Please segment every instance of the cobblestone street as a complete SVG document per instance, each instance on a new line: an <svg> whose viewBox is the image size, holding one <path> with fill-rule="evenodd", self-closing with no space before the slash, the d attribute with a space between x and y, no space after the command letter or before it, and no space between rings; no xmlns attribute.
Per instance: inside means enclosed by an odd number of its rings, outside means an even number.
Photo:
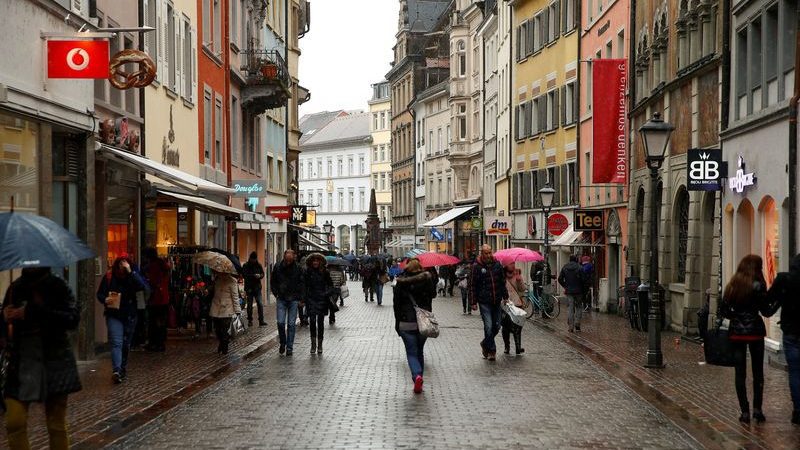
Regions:
<svg viewBox="0 0 800 450"><path fill-rule="evenodd" d="M624 385L547 331L531 324L523 330L526 354L522 357L500 355L494 364L481 358L478 343L483 333L479 315L461 316L459 298L436 299L433 306L442 327L441 338L429 340L426 349L425 393L417 396L412 393L410 378L401 342L394 332L390 288L384 306L364 302L356 284L351 283L352 296L337 317L337 324L326 329L324 355L309 355L308 328L299 328L293 357L280 357L274 347L220 383L116 442L114 448L510 448L699 448L698 443Z"/></svg>

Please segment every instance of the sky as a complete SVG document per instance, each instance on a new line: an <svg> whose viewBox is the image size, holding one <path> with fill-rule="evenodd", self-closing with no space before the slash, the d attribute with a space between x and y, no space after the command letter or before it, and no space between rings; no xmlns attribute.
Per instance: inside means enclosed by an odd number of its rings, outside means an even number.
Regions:
<svg viewBox="0 0 800 450"><path fill-rule="evenodd" d="M381 81L389 70L393 55L392 48L395 42L399 9L399 0L311 0L311 24L309 33L300 40L301 55L299 63L300 84L311 91L311 100L299 107L301 115L327 110L345 109L350 110L368 110L367 102L372 96L371 84Z"/></svg>

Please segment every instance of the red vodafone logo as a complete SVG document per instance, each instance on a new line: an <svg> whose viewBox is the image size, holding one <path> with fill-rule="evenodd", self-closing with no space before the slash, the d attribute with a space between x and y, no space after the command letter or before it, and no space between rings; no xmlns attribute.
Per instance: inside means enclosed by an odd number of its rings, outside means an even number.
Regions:
<svg viewBox="0 0 800 450"><path fill-rule="evenodd" d="M549 233L555 236L559 236L569 227L569 223L568 219L565 215L558 213L551 215L548 219L547 226Z"/></svg>
<svg viewBox="0 0 800 450"><path fill-rule="evenodd" d="M47 42L48 62L48 78L68 78L101 79L109 77L109 44L107 40L51 40Z"/></svg>
<svg viewBox="0 0 800 450"><path fill-rule="evenodd" d="M67 53L66 60L67 65L73 70L78 71L83 70L87 68L90 62L90 58L88 53L84 49L80 48L74 48Z"/></svg>

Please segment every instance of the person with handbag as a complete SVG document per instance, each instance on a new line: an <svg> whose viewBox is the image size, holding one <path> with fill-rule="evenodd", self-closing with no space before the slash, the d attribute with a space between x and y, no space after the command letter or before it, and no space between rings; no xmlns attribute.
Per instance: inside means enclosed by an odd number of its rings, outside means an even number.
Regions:
<svg viewBox="0 0 800 450"><path fill-rule="evenodd" d="M148 344L144 349L155 352L164 352L167 335L170 295L169 291L170 275L170 267L167 261L159 257L155 248L149 247L143 250L145 261L143 272L150 285L152 290L147 307L149 319L148 336Z"/></svg>
<svg viewBox="0 0 800 450"><path fill-rule="evenodd" d="M454 272L457 279L457 285L461 293L463 313L465 315L472 314L468 299L469 289L469 283L468 278L469 272L469 268L466 262L462 262Z"/></svg>
<svg viewBox="0 0 800 450"><path fill-rule="evenodd" d="M217 352L224 355L228 354L230 339L230 328L232 319L234 315L240 315L242 311L239 294L238 281L234 276L230 274L213 271L215 280L214 285L214 294L209 315L213 319L215 332L218 340L218 345Z"/></svg>
<svg viewBox="0 0 800 450"><path fill-rule="evenodd" d="M106 319L108 338L111 347L112 373L112 381L116 384L121 383L127 376L127 362L138 313L137 308L137 292L145 291L146 283L138 273L132 269L130 261L124 257L119 257L114 262L111 268L102 279L96 295L98 301L104 305L104 315Z"/></svg>
<svg viewBox="0 0 800 450"><path fill-rule="evenodd" d="M311 343L310 354L323 353L324 326L324 320L331 307L331 298L334 288L332 279L326 267L326 261L323 255L318 253L313 253L306 259L305 284L305 293L304 297L308 315Z"/></svg>
<svg viewBox="0 0 800 450"><path fill-rule="evenodd" d="M502 301L508 299L508 294L505 281L505 272L501 263L495 260L491 246L485 244L481 247L480 256L473 264L470 277L471 304L478 304L484 327L484 338L480 344L482 352L482 356L490 361L496 361L496 349L495 338L500 330Z"/></svg>
<svg viewBox="0 0 800 450"><path fill-rule="evenodd" d="M67 332L77 329L80 321L80 307L66 282L52 273L49 268L26 268L6 291L0 316L0 346L8 363L0 411L5 407L5 419L9 449L30 449L27 430L29 407L31 403L44 403L50 449L65 450L69 448L66 418L68 395L82 389L72 345Z"/></svg>
<svg viewBox="0 0 800 450"><path fill-rule="evenodd" d="M770 317L775 311L769 304L763 270L762 257L755 255L748 255L741 260L735 273L728 283L724 291L720 312L722 316L730 320L729 331L729 338L732 343L735 365L735 386L741 412L739 421L746 424L750 423L750 406L748 402L746 383L746 354L749 348L752 363L753 385L753 419L760 423L766 420L762 411L764 380L764 359L766 328L761 316Z"/></svg>
<svg viewBox="0 0 800 450"><path fill-rule="evenodd" d="M432 300L436 295L436 284L433 277L429 271L425 271L417 258L413 258L408 261L404 271L396 277L396 284L394 288L393 308L395 319L395 330L403 341L411 374L413 386L413 392L418 394L422 392L424 365L424 346L427 338L420 333L415 306L432 312Z"/></svg>
<svg viewBox="0 0 800 450"><path fill-rule="evenodd" d="M773 309L781 308L780 324L783 337L783 348L788 369L788 377L793 409L791 420L792 424L800 425L800 303L797 299L797 294L800 290L800 253L791 259L789 265L789 272L782 272L778 274L768 292L768 297Z"/></svg>
<svg viewBox="0 0 800 450"><path fill-rule="evenodd" d="M343 306L343 299L341 290L341 286L346 285L346 277L340 266L328 266L329 273L333 284L334 290L331 296L331 301L334 305L338 302L339 306ZM331 307L329 318L329 324L334 324L336 320L335 317L335 310Z"/></svg>
<svg viewBox="0 0 800 450"><path fill-rule="evenodd" d="M262 296L262 285L261 281L264 277L264 271L263 266L259 263L257 253L254 251L250 253L248 261L244 264L242 268L244 280L244 289L246 294L248 326L252 326L253 318L253 304L255 301L257 311L259 328L267 325L264 319L263 303Z"/></svg>
<svg viewBox="0 0 800 450"><path fill-rule="evenodd" d="M513 262L504 267L506 278L506 287L509 297L505 302L520 308L524 308L524 302L521 297L527 288ZM514 338L516 356L526 352L522 347L521 336L522 327L514 323L507 312L503 310L501 319L502 335L504 343L504 354L510 354L510 338L512 334Z"/></svg>

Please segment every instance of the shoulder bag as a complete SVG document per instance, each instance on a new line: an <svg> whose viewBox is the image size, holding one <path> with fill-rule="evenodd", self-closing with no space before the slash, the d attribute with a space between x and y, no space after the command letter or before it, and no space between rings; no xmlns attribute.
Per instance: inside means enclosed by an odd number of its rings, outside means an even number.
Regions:
<svg viewBox="0 0 800 450"><path fill-rule="evenodd" d="M718 308L718 314L714 326L707 332L704 344L704 353L707 364L720 366L731 367L735 366L736 360L732 343L730 340L730 321L721 317L719 313L722 308Z"/></svg>
<svg viewBox="0 0 800 450"><path fill-rule="evenodd" d="M420 334L428 338L437 338L439 335L439 326L437 320L432 312L419 307L416 303L413 297L410 293L409 296L414 307L416 315L418 329Z"/></svg>
<svg viewBox="0 0 800 450"><path fill-rule="evenodd" d="M348 298L350 294L349 291L347 284L344 284L340 286L339 291L340 289L340 294L342 299Z"/></svg>

